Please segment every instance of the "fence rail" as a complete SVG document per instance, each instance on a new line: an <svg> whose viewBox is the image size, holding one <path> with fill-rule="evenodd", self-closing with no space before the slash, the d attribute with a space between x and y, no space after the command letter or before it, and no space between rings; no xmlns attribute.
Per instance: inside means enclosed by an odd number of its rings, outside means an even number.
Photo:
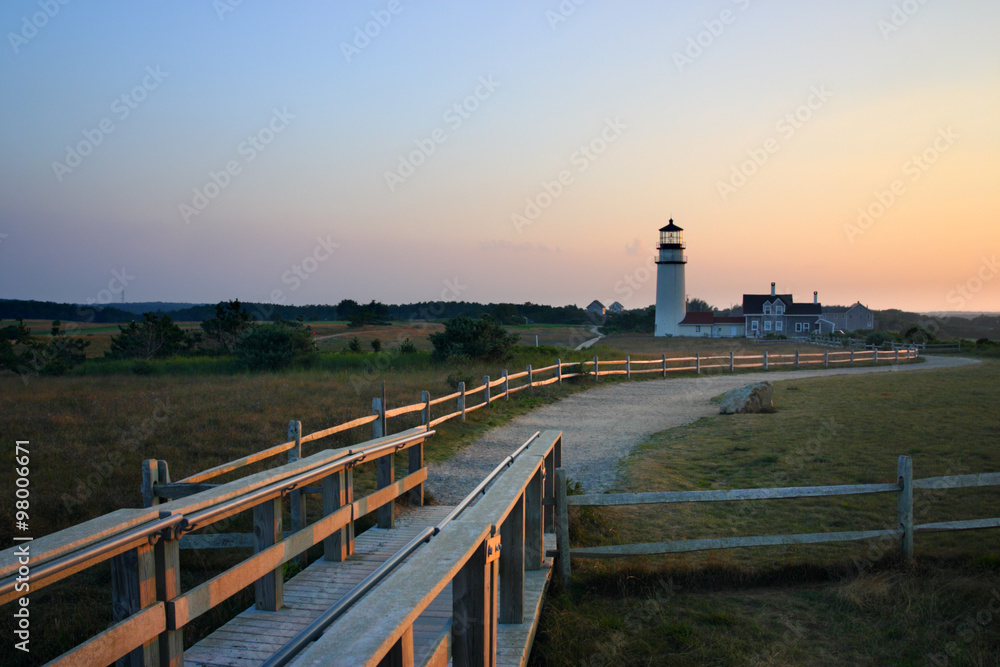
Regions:
<svg viewBox="0 0 1000 667"><path fill-rule="evenodd" d="M897 511L894 519L895 527L881 530L834 532L717 538L571 548L569 552L572 558L609 558L749 547L839 542L899 537L902 558L909 560L914 557L913 537L916 532L930 532L978 529L1000 527L1000 517L919 524L913 523L913 489L938 490L975 487L1000 486L1000 473L989 473L933 477L914 480L912 476L912 458L900 455L897 467L897 482L891 483L674 492L657 492L622 494L595 494L571 496L561 501L557 495L557 512L562 518L560 525L569 525L568 507L587 507L690 502L720 502L889 493L897 493Z"/></svg>

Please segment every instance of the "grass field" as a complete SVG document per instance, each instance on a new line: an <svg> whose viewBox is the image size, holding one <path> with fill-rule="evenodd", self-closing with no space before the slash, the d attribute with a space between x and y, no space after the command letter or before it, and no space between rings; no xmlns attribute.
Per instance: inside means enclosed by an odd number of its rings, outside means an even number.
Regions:
<svg viewBox="0 0 1000 667"><path fill-rule="evenodd" d="M895 543L863 542L824 546L774 547L603 561L574 561L574 580L569 590L548 599L532 663L538 665L632 665L671 664L784 665L799 664L994 665L1000 658L1000 530L916 535L916 565L908 568L897 561ZM915 477L1000 471L1000 412L1000 363L988 361L963 369L776 382L774 414L718 416L657 435L634 453L623 468L622 491L689 490L894 481L898 454L913 456ZM889 528L895 524L895 496L869 496L571 510L572 544L589 545L719 537ZM915 492L915 523L1000 516L1000 493L994 488Z"/></svg>

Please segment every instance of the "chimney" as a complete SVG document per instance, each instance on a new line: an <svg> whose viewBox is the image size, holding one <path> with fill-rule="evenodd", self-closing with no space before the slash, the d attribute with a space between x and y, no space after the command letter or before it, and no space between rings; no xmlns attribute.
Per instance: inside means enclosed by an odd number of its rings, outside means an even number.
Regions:
<svg viewBox="0 0 1000 667"><path fill-rule="evenodd" d="M776 294L776 283L772 281L771 286L771 296L775 296Z"/></svg>
<svg viewBox="0 0 1000 667"><path fill-rule="evenodd" d="M814 299L813 303L816 304L818 304L818 291L814 291Z"/></svg>

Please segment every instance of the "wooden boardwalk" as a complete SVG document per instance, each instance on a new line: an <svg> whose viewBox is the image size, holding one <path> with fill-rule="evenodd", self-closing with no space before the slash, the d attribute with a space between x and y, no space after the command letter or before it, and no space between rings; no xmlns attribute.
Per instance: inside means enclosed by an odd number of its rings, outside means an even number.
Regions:
<svg viewBox="0 0 1000 667"><path fill-rule="evenodd" d="M371 528L355 538L355 556L344 562L316 561L284 584L284 606L277 612L260 611L250 608L184 652L184 665L191 667L257 667L381 564L405 545L424 528L439 523L453 508L449 506L426 506L409 510L397 516L395 529ZM543 569L525 573L525 623L517 625L500 625L498 632L497 664L512 667L526 664L541 607L543 595L551 574L551 559L546 559ZM414 623L414 664L419 665L443 665L448 663L448 643L452 613L452 593L450 583ZM554 548L554 536L546 535L547 548ZM336 633L336 623L326 632Z"/></svg>

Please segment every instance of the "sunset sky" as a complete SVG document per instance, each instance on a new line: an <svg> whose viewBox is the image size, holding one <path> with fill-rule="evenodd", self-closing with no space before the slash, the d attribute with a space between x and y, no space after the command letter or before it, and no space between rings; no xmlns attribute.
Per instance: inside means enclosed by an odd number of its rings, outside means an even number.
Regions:
<svg viewBox="0 0 1000 667"><path fill-rule="evenodd" d="M299 304L375 299L389 303L450 299L587 305L594 298L635 308L654 302L655 284L649 262L659 229L671 217L686 231L688 293L720 307L739 302L744 292L765 292L771 283L805 301L817 289L823 302L918 310L1000 311L1000 2L917 0L642 2L227 2L74 2L10 0L0 4L5 43L0 61L0 297L81 302L104 299L124 281L128 301L272 301Z"/></svg>

